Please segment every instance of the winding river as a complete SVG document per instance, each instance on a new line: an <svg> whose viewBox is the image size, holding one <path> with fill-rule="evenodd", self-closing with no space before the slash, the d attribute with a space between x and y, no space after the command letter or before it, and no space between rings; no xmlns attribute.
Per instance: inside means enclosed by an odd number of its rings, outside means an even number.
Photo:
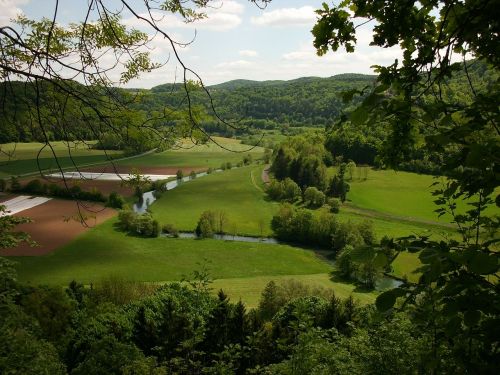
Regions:
<svg viewBox="0 0 500 375"><path fill-rule="evenodd" d="M291 245L273 238L263 238L247 236L224 234L215 234L213 238L217 240L243 242L273 244L280 244ZM141 214L145 212L150 205L157 199L155 191L150 191L143 193L141 200L133 205L133 210L137 213ZM402 284L402 282L390 277L384 276L378 279L377 281L375 289L379 291L395 288ZM173 180L166 183L165 188L166 191L172 190L179 186L196 178L202 177L208 174L205 172L197 173L195 178L187 176L177 180ZM179 232L179 238L190 239L196 239L197 237L194 232ZM219 169L214 171L215 173L223 171ZM300 245L293 244L294 247L300 247ZM168 237L166 234L162 236ZM335 264L331 260L330 263Z"/></svg>

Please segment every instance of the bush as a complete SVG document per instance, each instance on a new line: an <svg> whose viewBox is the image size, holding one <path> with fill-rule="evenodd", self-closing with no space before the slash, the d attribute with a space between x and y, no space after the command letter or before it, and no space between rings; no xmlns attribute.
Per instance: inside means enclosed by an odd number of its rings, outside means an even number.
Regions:
<svg viewBox="0 0 500 375"><path fill-rule="evenodd" d="M195 170L191 171L189 176L191 180L192 179L195 179L197 176L195 171L193 171Z"/></svg>
<svg viewBox="0 0 500 375"><path fill-rule="evenodd" d="M301 196L302 192L299 186L296 182L289 178L285 178L283 182L283 200L287 201L292 202L296 200Z"/></svg>
<svg viewBox="0 0 500 375"><path fill-rule="evenodd" d="M153 219L150 213L138 214L130 210L123 210L119 212L118 219L118 224L119 228L132 234L139 235L147 237L158 237L160 233L160 226L158 221Z"/></svg>
<svg viewBox="0 0 500 375"><path fill-rule="evenodd" d="M328 199L328 204L330 207L330 212L334 213L336 214L340 212L340 207L341 203L339 199L337 198L332 198Z"/></svg>
<svg viewBox="0 0 500 375"><path fill-rule="evenodd" d="M11 176L10 183L10 190L13 192L19 192L21 189L22 188L20 183L17 177L13 176Z"/></svg>
<svg viewBox="0 0 500 375"><path fill-rule="evenodd" d="M5 180L4 179L0 179L0 192L4 192L6 190L6 186L7 184Z"/></svg>
<svg viewBox="0 0 500 375"><path fill-rule="evenodd" d="M347 245L338 255L336 261L336 267L341 277L348 280L352 278L355 274L358 269L357 265L352 259L351 252L352 254L353 248L351 245Z"/></svg>
<svg viewBox="0 0 500 375"><path fill-rule="evenodd" d="M274 200L281 201L287 201L292 202L298 199L301 195L301 190L299 186L295 182L289 178L282 181L272 180L268 186L266 191L269 197Z"/></svg>
<svg viewBox="0 0 500 375"><path fill-rule="evenodd" d="M36 195L42 195L46 194L47 189L45 184L42 184L40 180L36 179L29 181L25 186L23 190L28 193Z"/></svg>
<svg viewBox="0 0 500 375"><path fill-rule="evenodd" d="M253 159L251 154L247 154L243 159L243 163L244 165L248 165L252 163Z"/></svg>
<svg viewBox="0 0 500 375"><path fill-rule="evenodd" d="M208 174L214 173L213 172L213 168L211 167L209 167L206 172Z"/></svg>
<svg viewBox="0 0 500 375"><path fill-rule="evenodd" d="M174 237L178 237L179 236L179 232L177 228L172 224L164 224L162 228L162 232L166 234L170 235Z"/></svg>
<svg viewBox="0 0 500 375"><path fill-rule="evenodd" d="M324 193L320 191L315 187L309 187L305 190L304 195L304 202L307 206L312 207L321 207L325 202L326 197Z"/></svg>
<svg viewBox="0 0 500 375"><path fill-rule="evenodd" d="M332 299L333 291L319 286L312 287L309 285L293 279L282 280L278 285L272 279L266 286L261 295L259 303L258 312L259 316L264 320L271 320L278 311L286 304L294 299L312 296L322 297L326 300Z"/></svg>
<svg viewBox="0 0 500 375"><path fill-rule="evenodd" d="M226 169L228 169L229 170L233 168L232 165L232 163L231 162L227 162L226 165Z"/></svg>
<svg viewBox="0 0 500 375"><path fill-rule="evenodd" d="M106 206L109 207L117 209L122 209L125 203L125 201L123 197L116 192L111 192L109 196L107 201Z"/></svg>
<svg viewBox="0 0 500 375"><path fill-rule="evenodd" d="M212 211L204 211L201 215L195 230L196 235L200 238L212 238L216 231L217 223L216 217L216 213Z"/></svg>
<svg viewBox="0 0 500 375"><path fill-rule="evenodd" d="M181 180L184 176L183 172L182 170L178 170L176 173L176 176L177 180Z"/></svg>

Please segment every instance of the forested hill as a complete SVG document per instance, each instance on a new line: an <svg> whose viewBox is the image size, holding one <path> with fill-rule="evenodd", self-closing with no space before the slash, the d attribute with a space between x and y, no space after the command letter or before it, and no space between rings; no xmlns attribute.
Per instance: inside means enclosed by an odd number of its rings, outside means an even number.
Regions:
<svg viewBox="0 0 500 375"><path fill-rule="evenodd" d="M359 89L372 84L375 76L356 74L343 74L327 78L307 77L286 81L273 80L267 81L235 80L208 87L217 111L224 119L244 119L243 121L259 128L273 128L279 125L304 126L323 126L332 122L346 105L342 103L339 93L355 88ZM175 106L182 102L185 94L179 85L166 84L152 88L149 92L145 93L147 105L155 107L161 103ZM208 107L208 98L200 92L194 95L195 103Z"/></svg>
<svg viewBox="0 0 500 375"><path fill-rule="evenodd" d="M356 96L353 102L346 104L341 100L341 93L354 89L361 89L374 84L375 76L356 74L342 74L327 78L305 77L287 81L273 80L267 81L235 80L207 87L214 108L218 116L226 121L237 120L241 130L237 131L217 121L207 94L197 86L190 84L190 97L192 108L197 114L200 123L208 133L228 136L254 133L260 129L285 129L290 126L299 127L323 127L333 125L342 112L348 113L362 100ZM120 114L125 124L138 123L149 118L159 118L157 127L169 127L183 119L182 113L187 107L186 93L182 83L159 85L150 89L131 89L114 91L127 97L126 92L140 95L131 95L134 104L127 105L127 111ZM32 113L35 106L34 89L21 82L0 83L0 143L19 141L41 140L41 134L33 131L30 121L36 121L36 113ZM470 101L472 97L470 83L474 86L477 93L487 91L488 84L498 79L497 74L484 63L476 60L470 61L468 69L469 79L463 71L458 71L442 88L443 99L451 103L461 103ZM63 132L56 128L47 129L50 138L56 140L66 137L95 138L87 125L89 118L82 119L76 106L70 122L70 134ZM358 127L355 132L383 138L384 129L363 129ZM51 114L54 101L51 94L42 96L41 106ZM163 113L169 113L171 118L163 118ZM173 110L164 112L165 107ZM75 87L83 87L75 82ZM118 112L113 111L115 118Z"/></svg>

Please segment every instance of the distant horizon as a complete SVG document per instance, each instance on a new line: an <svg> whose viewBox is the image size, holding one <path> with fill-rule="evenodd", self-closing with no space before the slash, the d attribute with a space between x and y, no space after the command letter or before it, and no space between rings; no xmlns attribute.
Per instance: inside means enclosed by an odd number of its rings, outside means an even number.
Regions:
<svg viewBox="0 0 500 375"><path fill-rule="evenodd" d="M288 82L311 78L312 79L327 79L341 76L352 75L371 77L375 78L377 76L374 74L350 72L347 73L342 73L336 74L329 76L302 76L294 78L288 79L268 79L260 80L256 79L238 78L233 79L212 84L205 84L204 83L205 87L210 87L222 85L232 82L241 81L261 83L268 82ZM123 89L131 90L135 90L139 89L144 90L150 90L156 87L164 85L182 85L182 82L167 82L163 83L160 83L154 86L148 88L140 87L126 87Z"/></svg>

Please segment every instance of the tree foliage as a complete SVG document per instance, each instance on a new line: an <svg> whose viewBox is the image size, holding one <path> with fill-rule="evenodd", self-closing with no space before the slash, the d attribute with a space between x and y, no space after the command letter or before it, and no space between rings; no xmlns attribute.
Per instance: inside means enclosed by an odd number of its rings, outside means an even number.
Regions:
<svg viewBox="0 0 500 375"><path fill-rule="evenodd" d="M376 301L380 310L387 311L394 307L399 297L404 299L404 306L411 305L418 310L417 316L428 321L433 327L434 351L429 355L432 371L442 371L436 348L445 340L451 341L451 350L458 363L469 371L492 372L498 353L498 339L499 305L498 283L499 257L497 250L499 219L485 212L486 207L498 201L500 138L498 101L499 95L500 41L498 35L498 8L495 2L484 0L466 1L430 1L420 2L351 0L331 8L326 4L318 11L319 19L313 30L315 46L321 56L331 49L336 52L343 45L348 53L355 49L357 25L366 20L375 22L372 45L383 47L399 46L403 52L403 59L388 66L375 66L378 74L376 87L364 98L360 106L350 114L349 120L357 125L384 123L390 130L381 154L384 164L396 167L409 161L421 142L429 155L435 154L441 162L441 171L450 178L445 185L436 187L437 214L451 213L462 237L462 241L448 240L437 241L429 238L412 236L388 242L386 247L398 253L404 251L416 252L423 264L419 281L415 284L406 282L400 287L382 294ZM481 90L469 72L479 59L495 73L485 90ZM469 93L465 100L447 94L447 84L458 75L465 75ZM469 209L464 213L456 213L457 199L466 199ZM465 57L473 55L477 60L468 63Z"/></svg>

